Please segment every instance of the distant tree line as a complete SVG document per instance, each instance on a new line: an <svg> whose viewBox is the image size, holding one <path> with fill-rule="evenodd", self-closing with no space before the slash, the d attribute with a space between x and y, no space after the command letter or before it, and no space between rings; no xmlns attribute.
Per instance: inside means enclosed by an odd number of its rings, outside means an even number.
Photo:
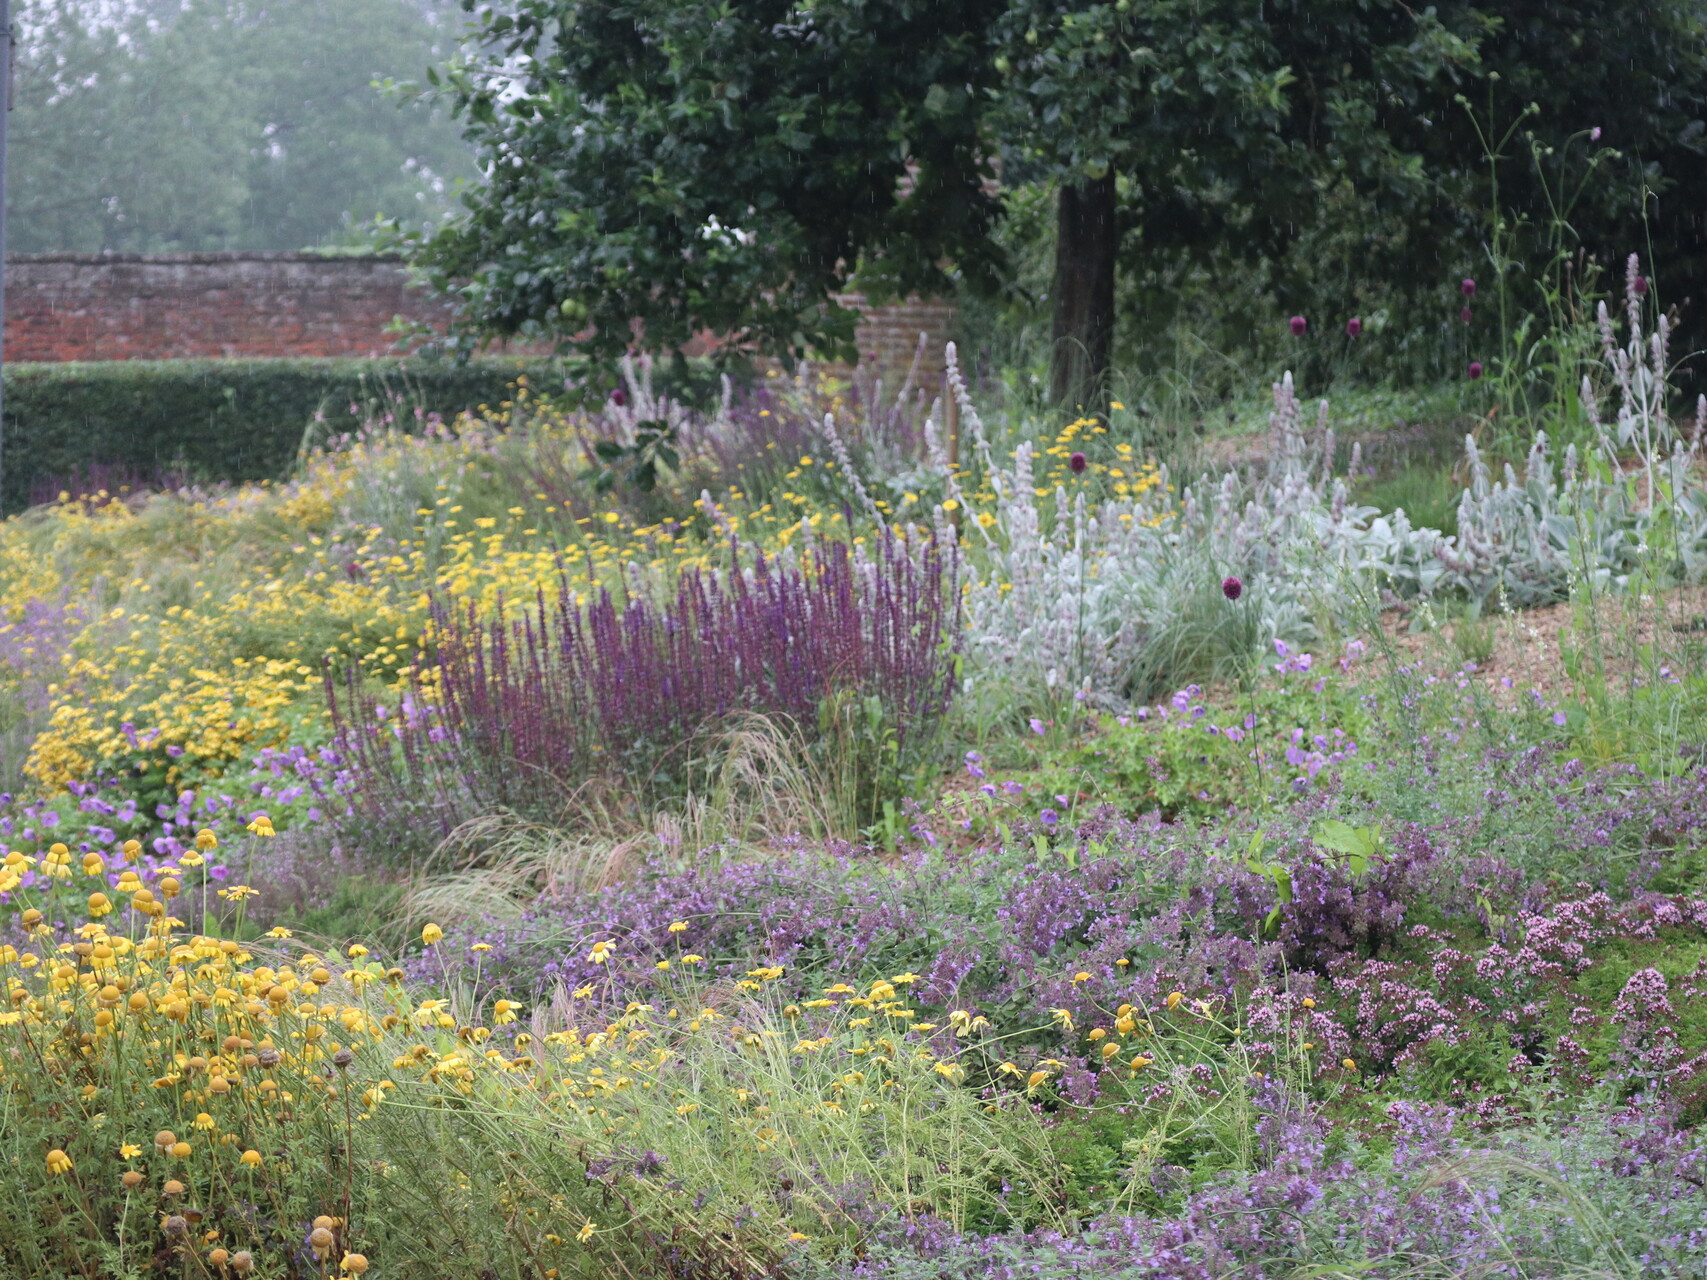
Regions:
<svg viewBox="0 0 1707 1280"><path fill-rule="evenodd" d="M363 242L376 215L418 224L447 210L455 181L474 176L470 152L447 117L419 105L401 109L375 82L420 80L430 65L451 56L463 19L454 7L421 0L14 0L20 41L10 139L8 248L15 251L174 251L222 249L286 250Z"/></svg>

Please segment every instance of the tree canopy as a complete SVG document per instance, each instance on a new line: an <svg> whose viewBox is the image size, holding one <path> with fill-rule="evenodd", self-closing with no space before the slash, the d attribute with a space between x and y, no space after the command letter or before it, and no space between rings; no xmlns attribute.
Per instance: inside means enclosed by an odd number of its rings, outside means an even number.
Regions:
<svg viewBox="0 0 1707 1280"><path fill-rule="evenodd" d="M1524 117L1538 158L1600 122L1629 176L1575 196L1569 229L1593 253L1637 244L1645 212L1681 262L1697 261L1706 65L1702 0L1657 0L1631 9L1601 0L1450 0L1423 8L1396 0L742 0L686 5L664 0L502 0L478 8L482 41L440 86L462 114L488 180L470 193L463 216L419 245L421 260L468 299L470 321L492 332L548 334L606 356L636 340L666 350L700 329L718 330L772 353L847 352L852 320L834 302L841 289L942 291L999 284L1004 267L994 234L1006 188L1039 181L1058 189L1054 392L1063 403L1090 402L1108 362L1116 265L1136 254L1281 260L1295 240L1329 214L1372 230L1358 267L1421 280L1461 267L1485 232L1487 112ZM1500 197L1519 219L1561 218L1556 192L1526 159L1508 155Z"/></svg>
<svg viewBox="0 0 1707 1280"><path fill-rule="evenodd" d="M445 86L469 124L487 177L463 219L427 242L421 258L447 287L462 287L477 319L497 331L569 334L583 350L607 357L627 349L637 319L647 344L667 350L708 329L776 353L850 355L855 317L834 300L854 275L873 294L950 289L959 274L993 282L997 266L990 233L999 205L991 190L981 128L985 100L996 81L990 49L992 0L740 0L687 4L674 0L525 0L484 10L480 54L451 73Z"/></svg>

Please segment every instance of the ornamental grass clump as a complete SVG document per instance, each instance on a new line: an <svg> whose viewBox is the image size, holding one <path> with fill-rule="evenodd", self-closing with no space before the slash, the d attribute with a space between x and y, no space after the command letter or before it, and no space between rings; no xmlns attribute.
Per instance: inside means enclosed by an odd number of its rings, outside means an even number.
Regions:
<svg viewBox="0 0 1707 1280"><path fill-rule="evenodd" d="M518 616L442 602L434 612L436 665L417 674L399 707L380 704L355 683L327 682L340 748L349 763L348 797L357 814L402 830L426 822L438 839L466 820L497 808L543 818L558 818L572 799L595 796L609 808L679 799L705 783L703 749L710 738L752 714L787 724L860 825L880 817L882 801L905 793L930 772L938 726L949 703L958 642L955 553L934 537L883 532L866 545L814 542L799 556L742 558L738 549L724 572L685 571L661 604L639 588L624 603L605 590L587 600L564 582Z"/></svg>

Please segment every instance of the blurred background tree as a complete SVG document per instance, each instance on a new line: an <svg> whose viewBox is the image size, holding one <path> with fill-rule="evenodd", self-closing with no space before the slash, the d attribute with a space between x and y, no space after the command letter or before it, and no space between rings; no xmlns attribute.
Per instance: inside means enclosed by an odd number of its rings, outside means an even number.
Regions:
<svg viewBox="0 0 1707 1280"><path fill-rule="evenodd" d="M416 223L435 220L451 206L455 184L474 175L470 152L452 123L423 105L402 105L380 85L389 80L418 80L430 65L449 57L461 26L455 7L426 0L133 0L118 4L63 0L24 0L14 7L21 34L12 130L8 247L22 252L97 251L287 250L366 243L376 215Z"/></svg>

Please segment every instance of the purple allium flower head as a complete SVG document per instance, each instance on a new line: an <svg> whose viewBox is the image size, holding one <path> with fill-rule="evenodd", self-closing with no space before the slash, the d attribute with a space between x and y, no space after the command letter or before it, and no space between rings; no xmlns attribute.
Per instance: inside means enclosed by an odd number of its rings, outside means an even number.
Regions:
<svg viewBox="0 0 1707 1280"><path fill-rule="evenodd" d="M1598 141L1602 134L1602 127L1596 126L1589 131L1589 137L1590 141Z"/></svg>
<svg viewBox="0 0 1707 1280"><path fill-rule="evenodd" d="M1473 278L1466 277L1461 281L1460 288L1462 295L1467 298L1474 297L1476 292L1477 286Z"/></svg>
<svg viewBox="0 0 1707 1280"><path fill-rule="evenodd" d="M1083 473L1087 468L1088 463L1086 456L1083 452L1074 451L1069 458L1069 469L1076 474Z"/></svg>
<svg viewBox="0 0 1707 1280"><path fill-rule="evenodd" d="M1237 601L1243 593L1243 585L1241 579L1236 576L1228 576L1222 582L1221 589L1226 599L1230 601Z"/></svg>
<svg viewBox="0 0 1707 1280"><path fill-rule="evenodd" d="M1647 293L1649 286L1645 276L1637 275L1632 283L1633 292L1639 296Z"/></svg>
<svg viewBox="0 0 1707 1280"><path fill-rule="evenodd" d="M1478 361L1472 361L1469 365L1467 371L1468 378L1473 381L1481 378L1484 371L1483 365Z"/></svg>
<svg viewBox="0 0 1707 1280"><path fill-rule="evenodd" d="M611 403L618 407L623 407L626 403L626 394L625 389L619 386L612 391L609 398Z"/></svg>
<svg viewBox="0 0 1707 1280"><path fill-rule="evenodd" d="M1360 318L1356 317L1351 317L1346 324L1346 332L1348 336L1355 339L1361 335L1362 329L1362 322Z"/></svg>
<svg viewBox="0 0 1707 1280"><path fill-rule="evenodd" d="M1294 315L1289 322L1289 327L1293 336L1300 337L1304 335L1307 329L1307 321L1302 315Z"/></svg>
<svg viewBox="0 0 1707 1280"><path fill-rule="evenodd" d="M1460 318L1462 323L1469 324L1472 318L1472 312L1470 307L1467 305L1460 310Z"/></svg>

